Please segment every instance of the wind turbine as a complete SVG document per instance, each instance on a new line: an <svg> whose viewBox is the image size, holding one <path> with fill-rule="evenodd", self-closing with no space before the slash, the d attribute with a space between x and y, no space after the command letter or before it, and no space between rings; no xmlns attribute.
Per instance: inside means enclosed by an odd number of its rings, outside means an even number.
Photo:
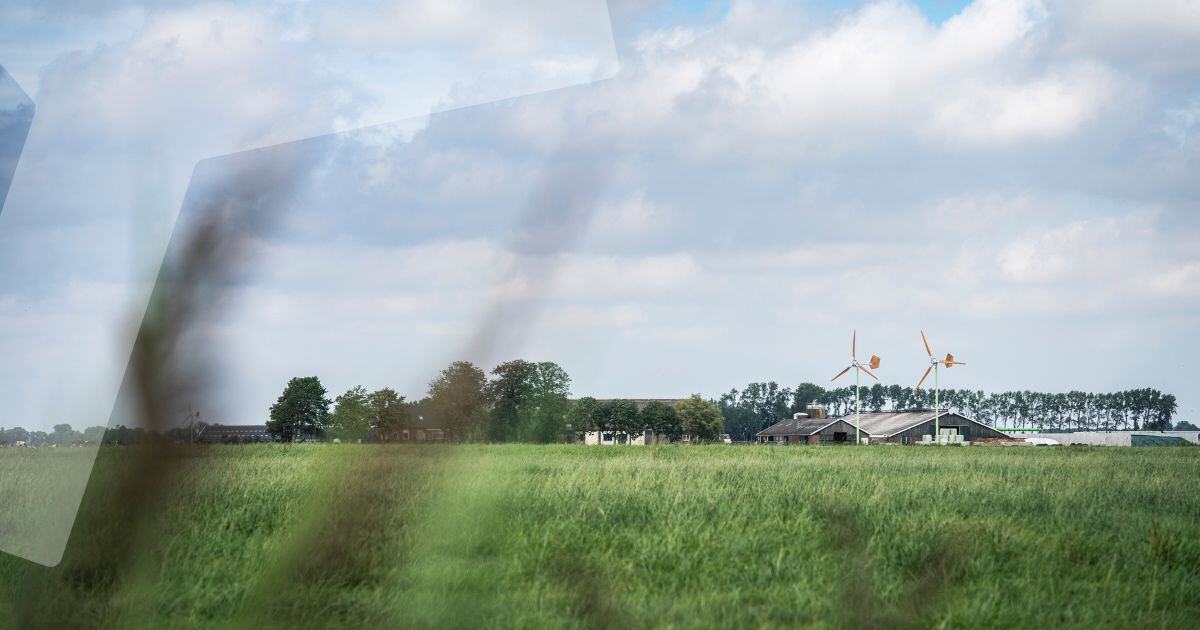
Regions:
<svg viewBox="0 0 1200 630"><path fill-rule="evenodd" d="M878 382L878 379L865 365L857 361L856 354L856 329L852 334L851 363L844 369L831 379L831 382L835 381L851 369L855 369L856 385L855 383L856 406L855 422L856 430L856 445L861 445L860 430L861 399L860 394L860 373L865 373ZM873 354L869 360L868 364L871 369L878 369L880 362L880 357Z"/></svg>
<svg viewBox="0 0 1200 630"><path fill-rule="evenodd" d="M958 365L966 365L965 363L955 360L953 355L948 353L944 359L937 359L934 355L922 329L920 332L921 338L930 360L930 366L925 372L916 386L918 391L932 370L935 380L935 430L934 443L937 444L940 439L940 387L938 377L938 369L939 365L943 365L948 368Z"/></svg>

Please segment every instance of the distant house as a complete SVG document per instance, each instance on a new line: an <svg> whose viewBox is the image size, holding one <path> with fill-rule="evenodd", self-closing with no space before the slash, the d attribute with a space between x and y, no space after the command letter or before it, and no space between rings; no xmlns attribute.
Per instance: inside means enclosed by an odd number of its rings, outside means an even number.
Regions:
<svg viewBox="0 0 1200 630"><path fill-rule="evenodd" d="M445 427L437 418L428 404L419 402L411 405L409 419L406 427L400 430L398 438L400 442L428 443L433 442L444 442L447 438ZM373 432L372 441L381 441L378 435Z"/></svg>
<svg viewBox="0 0 1200 630"><path fill-rule="evenodd" d="M414 416L411 421L408 428L401 430L401 442L444 442L446 439L445 430L426 416Z"/></svg>
<svg viewBox="0 0 1200 630"><path fill-rule="evenodd" d="M941 437L935 438L935 413L931 410L914 411L862 412L859 416L859 435L872 443L914 444L939 442L946 443L968 443L985 439L1012 439L1009 435L959 414L943 411L937 424ZM792 419L784 420L758 433L756 437L759 444L853 444L855 439L855 414L849 414L833 420L824 418L824 409L811 405L808 413L798 413Z"/></svg>

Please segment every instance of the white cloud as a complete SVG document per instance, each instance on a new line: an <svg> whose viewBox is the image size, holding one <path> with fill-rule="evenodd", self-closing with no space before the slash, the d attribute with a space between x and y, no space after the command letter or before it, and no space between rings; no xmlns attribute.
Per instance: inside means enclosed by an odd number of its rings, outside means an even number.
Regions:
<svg viewBox="0 0 1200 630"><path fill-rule="evenodd" d="M1044 77L1025 84L1001 85L982 83L963 89L935 108L930 132L952 144L983 145L1003 145L1027 140L1054 139L1070 135L1098 116L1104 103L1117 92L1118 83L1110 71L1093 64L1083 64L1063 71L1061 75Z"/></svg>
<svg viewBox="0 0 1200 630"><path fill-rule="evenodd" d="M659 232L671 229L673 218L676 214L673 210L648 200L643 192L639 191L617 200L604 203L594 212L590 228L594 236L618 241L639 240Z"/></svg>
<svg viewBox="0 0 1200 630"><path fill-rule="evenodd" d="M1200 5L1193 0L1161 0L1151 3L1136 3L1119 0L1060 0L1054 4L1061 24L1058 35L1063 49L1070 54L1101 57L1111 62L1136 69L1139 73L1157 76L1185 75L1200 70L1200 57L1194 53L1200 44Z"/></svg>
<svg viewBox="0 0 1200 630"><path fill-rule="evenodd" d="M1031 234L1009 243L1000 253L999 264L1005 279L1019 283L1078 282L1103 279L1107 276L1127 276L1131 268L1131 255L1140 255L1142 259L1133 262L1134 267L1145 262L1145 256L1156 239L1147 216L1130 217L1074 221L1064 225L1031 230Z"/></svg>
<svg viewBox="0 0 1200 630"><path fill-rule="evenodd" d="M1172 297L1195 298L1200 297L1200 262L1193 261L1171 267L1163 271L1152 283L1153 290L1162 295Z"/></svg>
<svg viewBox="0 0 1200 630"><path fill-rule="evenodd" d="M746 8L754 3L736 3L725 22L704 30L676 28L649 33L638 41L627 80L615 88L623 98L611 100L629 131L667 134L676 142L687 142L698 154L710 157L752 151L837 153L888 140L951 145L1008 145L1025 141L1066 138L1100 115L1103 104L1121 95L1118 76L1099 62L1054 58L1047 37L1050 27L1047 10L1040 1L1009 2L982 0L941 25L930 24L912 4L895 1L874 2L830 24L813 23L787 37L777 37L780 22L795 30L795 24L777 18L776 12L759 12Z"/></svg>
<svg viewBox="0 0 1200 630"><path fill-rule="evenodd" d="M1088 335L1104 336L1107 351L1128 350L1129 330L1160 325L1161 335L1195 345L1196 268L1196 161L1189 138L1196 95L1185 65L1169 65L1152 46L1129 54L1082 37L1083 15L1061 2L977 2L943 24L933 24L908 2L879 2L818 18L792 4L742 1L711 23L646 29L626 46L625 73L610 82L442 116L424 130L382 137L365 149L349 141L296 209L304 240L263 245L262 286L245 294L244 329L219 329L242 364L264 368L246 379L271 392L296 369L329 375L330 386L414 383L418 394L432 370L461 351L489 313L501 313L495 336L518 340L493 353L560 360L577 378L580 390L620 395L718 391L753 378L827 379L822 357L844 355L843 330L856 326L883 348L889 379L904 381L900 361L917 350L915 329L933 327L946 347L978 361L965 376L986 387L1025 386L1026 336L1048 340L1081 357L1096 350ZM514 230L529 229L528 202L563 147L593 155L616 174L576 247L537 257L509 251ZM282 46L315 34L249 21L240 28L282 29ZM1122 374L1088 365L1082 378L1121 383ZM219 78L222 56L216 51L196 71ZM1162 26L1167 41L1185 42L1187 28ZM137 126L133 113L117 111L116 123ZM227 32L249 46L249 30ZM340 104L296 103L299 110Z"/></svg>

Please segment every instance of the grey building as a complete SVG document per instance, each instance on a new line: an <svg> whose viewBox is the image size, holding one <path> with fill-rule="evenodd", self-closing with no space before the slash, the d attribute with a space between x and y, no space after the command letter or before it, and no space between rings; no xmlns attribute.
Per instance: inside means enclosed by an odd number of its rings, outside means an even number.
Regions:
<svg viewBox="0 0 1200 630"><path fill-rule="evenodd" d="M832 420L824 418L824 409L811 405L808 414L798 413L791 419L781 421L757 434L757 442L761 444L853 444L855 440L855 414L849 414ZM935 441L935 413L931 410L914 411L862 412L859 416L859 435L873 443L915 444ZM1013 439L1010 435L956 413L943 411L937 424L942 434L942 441L950 443L967 443L991 439Z"/></svg>
<svg viewBox="0 0 1200 630"><path fill-rule="evenodd" d="M931 410L917 410L919 411L865 412L860 415L860 429L873 442L908 444L921 443L928 435L931 442L935 434L935 413ZM967 443L988 439L1013 439L1009 435L957 413L942 411L937 426L945 434L957 436ZM852 422L854 415L846 415L846 419Z"/></svg>

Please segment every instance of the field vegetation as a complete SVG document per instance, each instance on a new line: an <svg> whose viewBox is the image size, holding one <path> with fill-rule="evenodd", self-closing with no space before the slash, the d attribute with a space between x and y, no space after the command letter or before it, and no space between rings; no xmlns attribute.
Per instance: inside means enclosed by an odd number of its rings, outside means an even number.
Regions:
<svg viewBox="0 0 1200 630"><path fill-rule="evenodd" d="M379 626L438 627L739 627L807 625L823 627L1194 627L1200 608L1200 449L800 447L659 446L655 447L322 445L318 444L172 448L170 482L142 511L128 505L127 486L141 469L128 469L137 448L102 448L64 561L50 570L7 555L0 559L0 627L212 627Z"/></svg>

